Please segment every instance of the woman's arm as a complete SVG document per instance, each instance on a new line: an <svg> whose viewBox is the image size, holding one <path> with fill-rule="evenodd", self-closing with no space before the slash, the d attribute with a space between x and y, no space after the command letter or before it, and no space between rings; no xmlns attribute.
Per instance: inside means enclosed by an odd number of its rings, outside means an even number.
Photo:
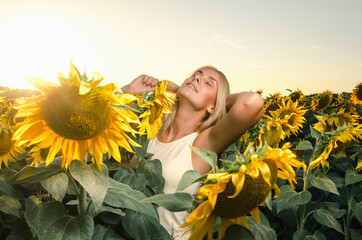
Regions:
<svg viewBox="0 0 362 240"><path fill-rule="evenodd" d="M125 93L129 93L135 95L145 92L145 91L150 92L154 91L158 83L159 84L160 83L159 79L146 75L141 75L135 79L129 84L123 87L122 88L122 92ZM175 83L170 81L167 81L167 89L171 91L176 92L177 91L179 87L180 86Z"/></svg>
<svg viewBox="0 0 362 240"><path fill-rule="evenodd" d="M122 92L131 94L136 95L139 93L142 93L146 91L151 92L155 90L156 84L160 81L156 78L154 78L150 76L146 75L143 74L136 78L130 83L122 88Z"/></svg>
<svg viewBox="0 0 362 240"><path fill-rule="evenodd" d="M215 125L204 131L200 135L198 141L195 145L197 148L200 143L200 147L206 150L215 152L215 153L219 154L227 148L230 144L236 140L249 128L258 122L262 116L264 102L262 98L258 93L246 92L243 92L229 95L226 100L226 107L228 111L226 115L221 118Z"/></svg>

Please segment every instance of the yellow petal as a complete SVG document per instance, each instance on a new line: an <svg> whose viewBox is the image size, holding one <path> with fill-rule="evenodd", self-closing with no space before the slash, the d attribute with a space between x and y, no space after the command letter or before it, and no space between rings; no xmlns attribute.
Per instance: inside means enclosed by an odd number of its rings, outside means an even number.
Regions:
<svg viewBox="0 0 362 240"><path fill-rule="evenodd" d="M45 79L34 77L22 77L27 80L37 89L45 93L51 92L54 87L59 87L59 85L53 83L48 81L43 80Z"/></svg>

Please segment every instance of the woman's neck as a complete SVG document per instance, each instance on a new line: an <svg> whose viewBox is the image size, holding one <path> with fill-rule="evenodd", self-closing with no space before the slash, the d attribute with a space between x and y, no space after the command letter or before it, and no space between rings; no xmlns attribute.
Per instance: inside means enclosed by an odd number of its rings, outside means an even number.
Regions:
<svg viewBox="0 0 362 240"><path fill-rule="evenodd" d="M181 138L196 131L197 128L204 117L205 113L204 112L196 111L192 108L191 108L187 105L182 105L180 104L173 122L172 122L170 127L168 131L163 133L159 133L157 136L158 139L163 142L168 142L176 140Z"/></svg>

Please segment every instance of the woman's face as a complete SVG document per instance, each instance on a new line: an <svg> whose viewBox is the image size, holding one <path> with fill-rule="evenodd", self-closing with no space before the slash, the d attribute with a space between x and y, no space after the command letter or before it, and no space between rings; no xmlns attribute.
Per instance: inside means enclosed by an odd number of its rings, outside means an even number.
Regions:
<svg viewBox="0 0 362 240"><path fill-rule="evenodd" d="M184 98L189 100L194 106L196 110L201 110L205 109L210 112L213 111L215 105L217 94L219 81L220 77L218 72L212 69L205 68L205 69L198 70L190 77L186 79L179 90L180 101Z"/></svg>

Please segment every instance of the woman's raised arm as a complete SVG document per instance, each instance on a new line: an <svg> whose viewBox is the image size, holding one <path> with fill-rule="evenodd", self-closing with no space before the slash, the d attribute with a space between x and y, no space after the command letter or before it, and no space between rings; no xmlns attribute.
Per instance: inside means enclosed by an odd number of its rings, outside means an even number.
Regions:
<svg viewBox="0 0 362 240"><path fill-rule="evenodd" d="M122 88L122 92L125 93L129 93L135 95L142 93L146 91L151 92L155 90L156 86L160 82L159 79L146 75L143 74L136 78L130 83ZM177 91L179 87L180 86L175 83L170 81L167 81L167 89L171 91L176 92Z"/></svg>
<svg viewBox="0 0 362 240"><path fill-rule="evenodd" d="M263 115L263 106L264 102L262 97L258 93L246 92L240 92L242 93L232 94L228 96L226 102L227 114L225 115L213 126L201 133L200 140L200 144L203 149L214 152L218 154L225 150L230 144L236 140L250 127L257 123ZM197 147L197 143L194 145Z"/></svg>

